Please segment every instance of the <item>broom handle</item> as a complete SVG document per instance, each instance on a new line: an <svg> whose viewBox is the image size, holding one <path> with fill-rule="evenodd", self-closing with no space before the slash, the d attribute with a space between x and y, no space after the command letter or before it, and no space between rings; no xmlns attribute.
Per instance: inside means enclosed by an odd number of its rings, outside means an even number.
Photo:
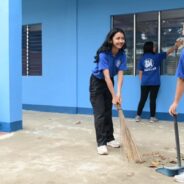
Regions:
<svg viewBox="0 0 184 184"><path fill-rule="evenodd" d="M175 136L176 146L177 156L178 166L181 167L181 163L180 148L179 133L178 128L177 115L174 115L174 124Z"/></svg>

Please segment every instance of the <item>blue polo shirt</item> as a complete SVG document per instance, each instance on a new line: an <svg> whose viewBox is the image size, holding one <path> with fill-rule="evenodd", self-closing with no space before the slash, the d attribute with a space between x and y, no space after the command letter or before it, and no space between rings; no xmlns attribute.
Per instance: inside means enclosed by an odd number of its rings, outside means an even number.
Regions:
<svg viewBox="0 0 184 184"><path fill-rule="evenodd" d="M180 58L178 64L177 70L176 73L177 77L180 78L184 79L184 49L182 49L180 56Z"/></svg>
<svg viewBox="0 0 184 184"><path fill-rule="evenodd" d="M150 86L160 85L160 67L161 63L167 56L166 52L162 52L158 54L148 53L146 53L140 58L139 63L139 67L138 65L139 70L143 72L142 76L141 85L144 86Z"/></svg>
<svg viewBox="0 0 184 184"><path fill-rule="evenodd" d="M108 69L110 74L110 76L111 78L117 75L118 71L123 70L127 70L126 61L126 57L125 52L120 52L115 56L113 56L111 51L107 51L99 54L99 60L95 68L92 73L94 76L100 79L104 79L104 77L103 70Z"/></svg>

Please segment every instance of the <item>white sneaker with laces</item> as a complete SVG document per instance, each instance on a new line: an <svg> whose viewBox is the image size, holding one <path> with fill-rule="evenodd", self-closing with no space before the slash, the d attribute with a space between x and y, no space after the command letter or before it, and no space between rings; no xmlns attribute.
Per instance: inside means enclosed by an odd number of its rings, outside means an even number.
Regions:
<svg viewBox="0 0 184 184"><path fill-rule="evenodd" d="M107 142L107 145L112 147L115 148L119 148L120 147L120 143L118 141L114 140L113 140L109 142Z"/></svg>
<svg viewBox="0 0 184 184"><path fill-rule="evenodd" d="M182 174L176 175L174 176L174 180L181 183L184 183L184 172L180 173Z"/></svg>
<svg viewBox="0 0 184 184"><path fill-rule="evenodd" d="M97 150L98 154L103 155L107 155L108 153L107 146L106 145L102 145L102 146L97 147Z"/></svg>
<svg viewBox="0 0 184 184"><path fill-rule="evenodd" d="M140 122L141 120L141 118L138 114L135 118L136 123L137 122Z"/></svg>
<svg viewBox="0 0 184 184"><path fill-rule="evenodd" d="M150 123L158 122L158 119L155 117L151 117L150 119Z"/></svg>

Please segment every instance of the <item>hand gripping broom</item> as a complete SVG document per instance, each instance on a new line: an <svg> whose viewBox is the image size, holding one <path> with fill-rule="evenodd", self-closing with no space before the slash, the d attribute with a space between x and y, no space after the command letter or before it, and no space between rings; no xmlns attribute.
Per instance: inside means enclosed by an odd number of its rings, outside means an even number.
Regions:
<svg viewBox="0 0 184 184"><path fill-rule="evenodd" d="M121 107L120 105L115 106L117 107L118 114L120 122L120 130L122 142L123 149L126 156L129 162L130 161L135 161L137 163L142 163L143 161L136 145L132 137L128 127L126 123L122 108Z"/></svg>

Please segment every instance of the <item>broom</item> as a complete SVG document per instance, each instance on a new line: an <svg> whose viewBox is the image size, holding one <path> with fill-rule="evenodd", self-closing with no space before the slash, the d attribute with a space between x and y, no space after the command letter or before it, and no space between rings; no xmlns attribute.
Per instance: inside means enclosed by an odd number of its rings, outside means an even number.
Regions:
<svg viewBox="0 0 184 184"><path fill-rule="evenodd" d="M118 114L120 122L120 126L121 136L122 141L123 149L128 160L129 161L135 161L137 163L142 163L143 161L140 154L138 149L133 139L126 123L122 109L120 105L115 106L117 107Z"/></svg>

